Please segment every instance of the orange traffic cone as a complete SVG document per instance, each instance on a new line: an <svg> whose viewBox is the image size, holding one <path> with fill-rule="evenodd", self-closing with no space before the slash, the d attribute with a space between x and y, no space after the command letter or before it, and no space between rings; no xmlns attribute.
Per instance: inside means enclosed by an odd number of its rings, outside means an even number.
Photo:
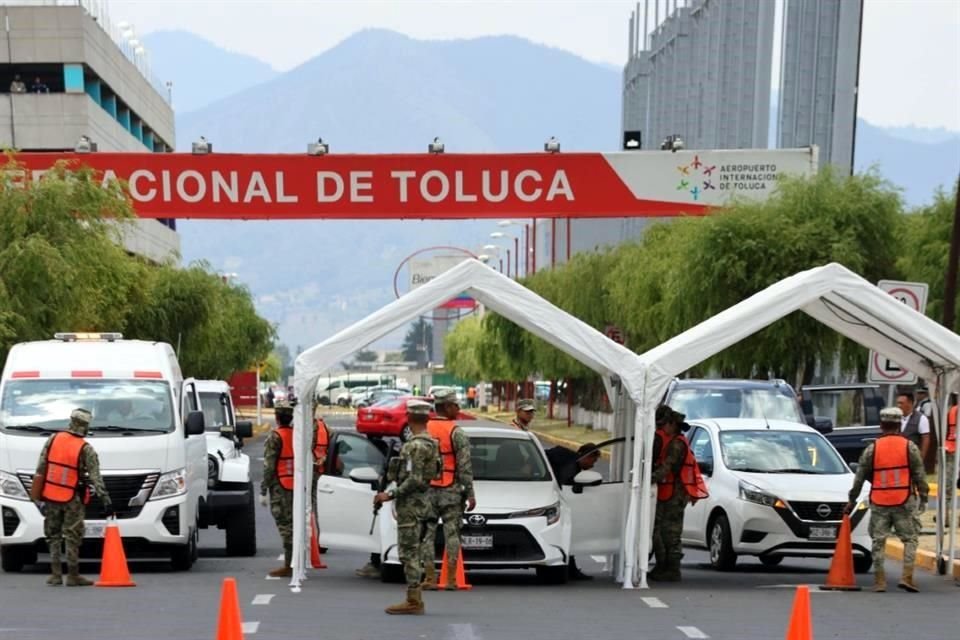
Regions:
<svg viewBox="0 0 960 640"><path fill-rule="evenodd" d="M311 541L310 545L311 561L312 568L317 569L324 569L328 567L323 561L320 552L318 538L319 536L317 523L315 514L311 513Z"/></svg>
<svg viewBox="0 0 960 640"><path fill-rule="evenodd" d="M851 531L851 522L848 515L844 515L841 525L834 554L825 585L818 587L822 590L857 591L861 589L857 584L854 576Z"/></svg>
<svg viewBox="0 0 960 640"><path fill-rule="evenodd" d="M809 587L806 585L800 585L797 589L791 615L786 632L785 640L813 640Z"/></svg>
<svg viewBox="0 0 960 640"><path fill-rule="evenodd" d="M106 527L100 578L94 585L98 587L132 587L136 586L132 580L129 571L118 526L115 521L109 520Z"/></svg>
<svg viewBox="0 0 960 640"><path fill-rule="evenodd" d="M472 586L466 580L462 548L458 554L455 577L457 590L471 590ZM445 550L443 555L441 573L438 584L442 590L448 583L448 569L447 554Z"/></svg>
<svg viewBox="0 0 960 640"><path fill-rule="evenodd" d="M216 640L243 640L242 616L238 598L235 578L225 578L223 582Z"/></svg>

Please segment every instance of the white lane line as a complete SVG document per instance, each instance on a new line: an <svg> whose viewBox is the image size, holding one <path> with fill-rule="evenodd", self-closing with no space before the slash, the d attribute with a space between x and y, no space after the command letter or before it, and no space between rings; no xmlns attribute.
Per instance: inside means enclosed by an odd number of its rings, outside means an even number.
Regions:
<svg viewBox="0 0 960 640"><path fill-rule="evenodd" d="M248 622L242 622L242 631L244 635L252 635L257 633L260 623L259 621L252 621Z"/></svg>
<svg viewBox="0 0 960 640"><path fill-rule="evenodd" d="M274 594L257 594L251 604L254 605L269 605L271 601L275 596Z"/></svg>
<svg viewBox="0 0 960 640"><path fill-rule="evenodd" d="M606 564L607 559L607 555L591 555L590 557L595 563L600 564Z"/></svg>
<svg viewBox="0 0 960 640"><path fill-rule="evenodd" d="M257 461L262 462L264 461L264 457L260 457L256 458Z"/></svg>
<svg viewBox="0 0 960 640"><path fill-rule="evenodd" d="M285 555L283 554L279 554L277 558L278 561L282 561L285 559Z"/></svg>
<svg viewBox="0 0 960 640"><path fill-rule="evenodd" d="M280 580L281 578L268 575L264 577L267 580Z"/></svg>
<svg viewBox="0 0 960 640"><path fill-rule="evenodd" d="M483 640L482 636L477 632L472 624L466 623L468 624L450 624L451 631L450 640Z"/></svg>
<svg viewBox="0 0 960 640"><path fill-rule="evenodd" d="M700 640L707 639L710 637L701 631L697 627L679 626L678 625L677 629L684 633L688 638Z"/></svg>
<svg viewBox="0 0 960 640"><path fill-rule="evenodd" d="M669 606L658 598L654 597L642 597L641 599L648 607L653 608L669 608Z"/></svg>

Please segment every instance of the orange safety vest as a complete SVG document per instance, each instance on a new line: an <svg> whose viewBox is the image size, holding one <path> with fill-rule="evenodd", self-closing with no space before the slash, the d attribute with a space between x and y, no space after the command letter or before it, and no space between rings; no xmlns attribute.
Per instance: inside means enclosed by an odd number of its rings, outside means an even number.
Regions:
<svg viewBox="0 0 960 640"><path fill-rule="evenodd" d="M313 453L315 463L325 459L327 455L329 442L327 428L323 419L316 419L316 444Z"/></svg>
<svg viewBox="0 0 960 640"><path fill-rule="evenodd" d="M958 406L955 405L949 409L947 420L947 431L945 439L945 448L948 453L956 453L956 434L957 428Z"/></svg>
<svg viewBox="0 0 960 640"><path fill-rule="evenodd" d="M455 422L448 419L433 419L428 421L427 431L431 437L437 441L442 464L442 469L440 477L431 481L431 486L444 488L452 486L455 480L456 466L456 455L453 447L452 436L453 430L458 426Z"/></svg>
<svg viewBox="0 0 960 640"><path fill-rule="evenodd" d="M685 437L681 434L674 437L681 440L685 448L684 460L680 472L680 479L687 494L692 502L705 498L709 495L695 458ZM674 472L670 469L658 483L658 501L666 501L671 499L674 494L676 479ZM663 444L657 463L662 464L666 458L667 450L671 439L665 432L662 437Z"/></svg>
<svg viewBox="0 0 960 640"><path fill-rule="evenodd" d="M54 436L47 453L47 461L42 500L57 503L66 503L72 500L80 483L79 468L80 455L85 442L84 438L68 432L61 432Z"/></svg>
<svg viewBox="0 0 960 640"><path fill-rule="evenodd" d="M293 431L292 427L281 427L276 428L275 433L280 437L282 445L280 454L277 461L276 470L277 477L281 485L284 489L292 491L294 488L294 460Z"/></svg>
<svg viewBox="0 0 960 640"><path fill-rule="evenodd" d="M879 506L897 506L905 504L910 497L911 489L911 482L908 451L910 442L907 438L897 434L881 436L875 443L870 499L873 504Z"/></svg>

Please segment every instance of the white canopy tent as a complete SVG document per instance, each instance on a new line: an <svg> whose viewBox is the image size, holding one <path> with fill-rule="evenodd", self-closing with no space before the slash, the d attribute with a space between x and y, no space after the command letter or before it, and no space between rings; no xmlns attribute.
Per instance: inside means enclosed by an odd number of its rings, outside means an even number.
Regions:
<svg viewBox="0 0 960 640"><path fill-rule="evenodd" d="M650 495L650 478L643 453L652 451L654 435L654 410L674 377L794 311L802 311L847 337L893 360L927 380L932 386L932 397L942 409L940 415L946 416L948 394L960 388L960 336L910 308L843 266L834 263L796 274L777 283L664 343L640 356L644 377L641 398L637 402L636 426L643 437L636 440L625 533L624 576L628 577L635 569L636 557L644 564L640 579L645 582L651 530L646 501L642 498ZM956 521L951 523L950 543L951 557L955 557ZM939 494L955 495L950 486ZM943 538L938 536L938 551Z"/></svg>
<svg viewBox="0 0 960 640"><path fill-rule="evenodd" d="M485 306L548 342L601 374L613 402L613 381L618 380L626 392L635 400L641 397L645 375L637 355L578 319L563 311L524 287L476 260L467 260L420 287L299 355L295 362L294 385L298 398L312 398L318 378L349 355L464 292ZM291 585L296 592L305 576L307 555L310 474L312 470L307 461L310 449L312 417L308 412L312 402L301 402L295 410L295 461L293 571Z"/></svg>

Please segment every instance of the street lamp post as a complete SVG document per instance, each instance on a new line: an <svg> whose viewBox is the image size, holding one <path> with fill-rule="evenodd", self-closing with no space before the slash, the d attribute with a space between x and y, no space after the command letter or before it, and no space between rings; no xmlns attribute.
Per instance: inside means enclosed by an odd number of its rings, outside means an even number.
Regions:
<svg viewBox="0 0 960 640"><path fill-rule="evenodd" d="M490 237L497 239L507 239L512 238L514 241L514 277L519 277L519 237L512 234L498 231L490 234ZM510 260L509 250L508 248L507 265L508 273ZM503 226L502 222L497 224Z"/></svg>

